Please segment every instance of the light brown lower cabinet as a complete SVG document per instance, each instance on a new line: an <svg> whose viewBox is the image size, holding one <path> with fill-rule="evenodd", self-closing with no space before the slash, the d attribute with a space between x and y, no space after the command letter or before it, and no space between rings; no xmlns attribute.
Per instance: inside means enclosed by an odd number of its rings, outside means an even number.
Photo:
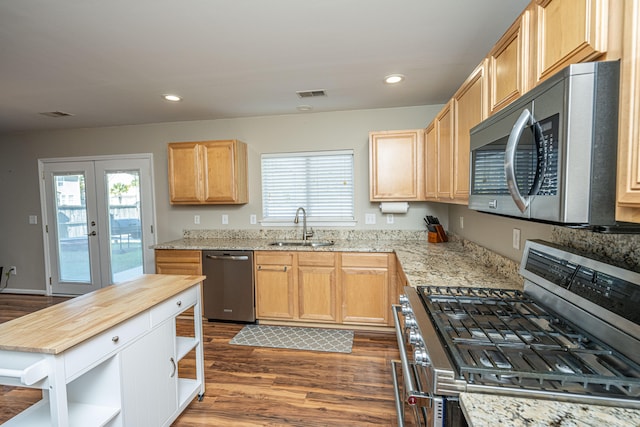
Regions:
<svg viewBox="0 0 640 427"><path fill-rule="evenodd" d="M258 251L255 256L256 300L256 315L259 320L288 321L312 323L366 325L379 326L390 326L391 301L396 299L395 282L395 258L392 254L368 253Z"/></svg>
<svg viewBox="0 0 640 427"><path fill-rule="evenodd" d="M298 319L306 321L318 321L334 323L338 322L336 254L329 252L318 253L312 252L299 252L298 257L298 281L297 285Z"/></svg>
<svg viewBox="0 0 640 427"><path fill-rule="evenodd" d="M357 253L353 254L343 253L342 258L341 280L342 294L342 323L387 325L389 322L391 309L390 292L389 254Z"/></svg>
<svg viewBox="0 0 640 427"><path fill-rule="evenodd" d="M256 252L254 256L255 271L256 317L283 320L294 320L297 312L294 308L295 294L295 253L275 251L273 252Z"/></svg>
<svg viewBox="0 0 640 427"><path fill-rule="evenodd" d="M155 249L155 256L156 274L197 275L202 275L202 254L200 250L184 250L162 249Z"/></svg>

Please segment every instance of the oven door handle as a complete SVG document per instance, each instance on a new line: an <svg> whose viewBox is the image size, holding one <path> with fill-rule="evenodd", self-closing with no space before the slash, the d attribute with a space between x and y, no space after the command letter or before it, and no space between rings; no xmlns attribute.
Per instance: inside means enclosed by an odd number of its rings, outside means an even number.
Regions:
<svg viewBox="0 0 640 427"><path fill-rule="evenodd" d="M394 319L394 323L398 345L402 371L405 385L405 390L410 394L415 393L416 391L412 376L409 370L409 364L405 347L403 344L404 340L404 336L400 324L399 314L401 311L401 306L396 304L392 305Z"/></svg>

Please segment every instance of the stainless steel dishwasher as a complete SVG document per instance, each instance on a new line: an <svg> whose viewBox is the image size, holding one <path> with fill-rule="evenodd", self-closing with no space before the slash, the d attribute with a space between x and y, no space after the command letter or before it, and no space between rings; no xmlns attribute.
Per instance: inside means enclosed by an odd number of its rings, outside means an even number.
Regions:
<svg viewBox="0 0 640 427"><path fill-rule="evenodd" d="M254 284L253 261L253 251L218 251L204 250L202 254L203 274L207 276L203 284L204 316L210 320L218 320L244 322L255 322Z"/></svg>

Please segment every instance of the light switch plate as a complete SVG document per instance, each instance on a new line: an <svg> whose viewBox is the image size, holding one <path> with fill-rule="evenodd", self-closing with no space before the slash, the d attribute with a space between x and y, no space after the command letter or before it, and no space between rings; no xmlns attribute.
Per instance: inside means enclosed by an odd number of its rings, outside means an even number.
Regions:
<svg viewBox="0 0 640 427"><path fill-rule="evenodd" d="M366 214L365 215L365 224L371 225L376 224L376 215L374 214L368 213Z"/></svg>
<svg viewBox="0 0 640 427"><path fill-rule="evenodd" d="M194 224L200 224L200 215L194 215Z"/></svg>
<svg viewBox="0 0 640 427"><path fill-rule="evenodd" d="M227 214L223 214L222 217L222 223L223 225L227 225L228 223L228 216Z"/></svg>
<svg viewBox="0 0 640 427"><path fill-rule="evenodd" d="M251 214L253 215L250 215L250 224L254 224L253 225L257 224L257 218L255 214Z"/></svg>
<svg viewBox="0 0 640 427"><path fill-rule="evenodd" d="M513 248L519 250L520 248L521 229L514 228L513 231L513 237L512 235L513 240L512 242Z"/></svg>

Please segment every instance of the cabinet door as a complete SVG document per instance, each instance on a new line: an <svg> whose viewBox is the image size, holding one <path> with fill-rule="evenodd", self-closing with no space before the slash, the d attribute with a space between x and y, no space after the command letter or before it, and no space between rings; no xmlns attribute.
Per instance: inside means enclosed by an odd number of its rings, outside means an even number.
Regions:
<svg viewBox="0 0 640 427"><path fill-rule="evenodd" d="M200 160L200 152L198 144L194 143L170 143L168 146L168 169L170 200L171 203L200 203L202 196L202 190L200 186L201 177Z"/></svg>
<svg viewBox="0 0 640 427"><path fill-rule="evenodd" d="M437 125L436 126L438 162L437 197L440 201L450 201L453 196L453 149L454 133L453 122L452 101L450 101L439 114L436 118Z"/></svg>
<svg viewBox="0 0 640 427"><path fill-rule="evenodd" d="M625 1L625 19L624 26L625 30L621 68L620 111L620 120L618 146L617 184L617 197L616 220L629 222L640 223L640 0Z"/></svg>
<svg viewBox="0 0 640 427"><path fill-rule="evenodd" d="M384 325L388 325L390 313L390 280L388 266L388 254L342 254L341 284L342 292L342 323L350 323Z"/></svg>
<svg viewBox="0 0 640 427"><path fill-rule="evenodd" d="M298 256L298 319L308 321L337 322L337 283L334 253L300 252Z"/></svg>
<svg viewBox="0 0 640 427"><path fill-rule="evenodd" d="M237 141L230 140L228 141L215 141L202 143L204 180L203 186L204 190L203 200L210 203L220 202L237 203L242 202L246 203L246 200L241 200L240 195L246 196L246 180L240 181L240 172L243 154L246 159L246 150L241 150L245 145Z"/></svg>
<svg viewBox="0 0 640 427"><path fill-rule="evenodd" d="M481 122L486 116L488 103L487 96L487 87L485 73L485 61L483 61L474 71L454 96L455 132L455 139L453 160L454 168L453 196L455 202L468 204L469 188L469 165L470 143L470 129Z"/></svg>
<svg viewBox="0 0 640 427"><path fill-rule="evenodd" d="M295 316L294 305L295 298L294 291L293 254L287 253L263 253L256 255L255 283L256 301L256 317L261 318L284 319L293 319Z"/></svg>
<svg viewBox="0 0 640 427"><path fill-rule="evenodd" d="M423 138L423 129L418 130L371 132L369 141L370 179L370 201L407 200L420 200L422 196L423 169L422 164Z"/></svg>
<svg viewBox="0 0 640 427"><path fill-rule="evenodd" d="M607 51L608 16L609 6L609 0L537 0L536 15L537 19L536 62L536 83L540 82L570 64L594 59Z"/></svg>
<svg viewBox="0 0 640 427"><path fill-rule="evenodd" d="M436 121L434 121L425 129L425 154L424 158L425 172L425 200L437 200L438 161L437 140L436 125Z"/></svg>
<svg viewBox="0 0 640 427"><path fill-rule="evenodd" d="M177 410L177 367L175 358L174 339L175 333L173 321L167 321L121 352L121 364L123 407L123 426L162 426Z"/></svg>
<svg viewBox="0 0 640 427"><path fill-rule="evenodd" d="M157 249L155 250L156 272L158 274L198 275L202 275L201 251L195 250L179 250Z"/></svg>
<svg viewBox="0 0 640 427"><path fill-rule="evenodd" d="M491 115L522 95L527 89L528 38L530 11L526 10L512 25L494 47L488 56L489 68L490 108Z"/></svg>

